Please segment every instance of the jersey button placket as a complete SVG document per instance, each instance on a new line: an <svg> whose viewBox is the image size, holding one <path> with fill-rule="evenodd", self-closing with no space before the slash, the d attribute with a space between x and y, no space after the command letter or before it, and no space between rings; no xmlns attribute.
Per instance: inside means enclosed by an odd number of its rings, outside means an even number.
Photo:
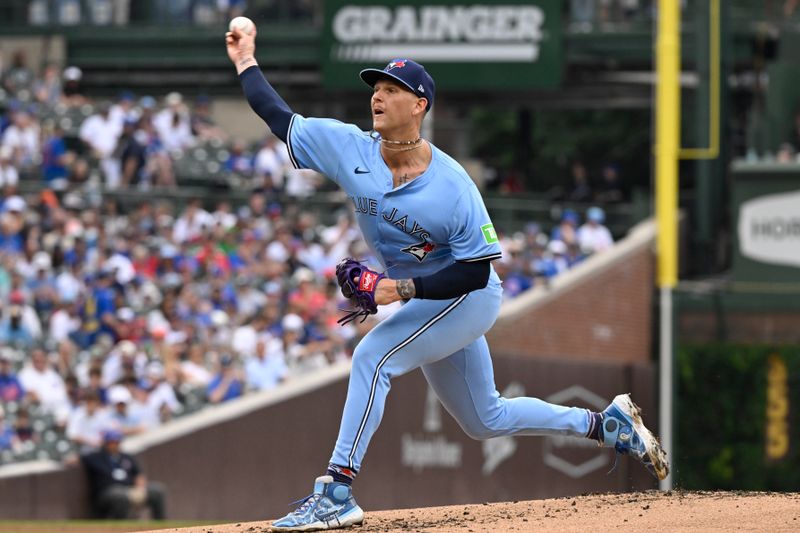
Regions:
<svg viewBox="0 0 800 533"><path fill-rule="evenodd" d="M382 192L379 197L376 221L376 247L381 256L382 256L386 262L387 255L385 252L385 241L383 228L385 221L383 215L383 208L386 192Z"/></svg>
<svg viewBox="0 0 800 533"><path fill-rule="evenodd" d="M379 172L384 182L384 188L381 192L378 199L378 211L376 223L376 239L375 246L383 261L387 268L389 267L388 260L392 257L391 250L387 250L384 229L385 220L383 216L384 201L387 195L392 192L393 181L391 173L383 160L378 149L374 155L373 165L375 172Z"/></svg>

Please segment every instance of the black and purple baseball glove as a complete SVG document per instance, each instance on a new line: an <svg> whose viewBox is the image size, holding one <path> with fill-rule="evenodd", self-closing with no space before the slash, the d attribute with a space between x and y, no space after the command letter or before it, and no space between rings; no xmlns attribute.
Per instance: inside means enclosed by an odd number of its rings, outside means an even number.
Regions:
<svg viewBox="0 0 800 533"><path fill-rule="evenodd" d="M343 296L351 301L355 309L345 310L349 313L337 321L339 325L344 325L360 317L362 322L370 315L377 313L377 305L375 301L375 291L380 280L387 276L383 273L379 273L370 269L360 262L351 258L345 258L336 267L337 280Z"/></svg>

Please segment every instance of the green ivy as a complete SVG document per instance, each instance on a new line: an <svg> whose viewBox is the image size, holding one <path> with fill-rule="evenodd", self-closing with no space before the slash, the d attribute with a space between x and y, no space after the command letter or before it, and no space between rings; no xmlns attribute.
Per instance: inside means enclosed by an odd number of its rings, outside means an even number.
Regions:
<svg viewBox="0 0 800 533"><path fill-rule="evenodd" d="M688 489L800 490L800 367L800 346L763 346L720 344L682 345L677 353L676 452L676 481L678 486ZM780 355L788 369L790 447L786 456L777 462L766 458L767 359L772 354Z"/></svg>

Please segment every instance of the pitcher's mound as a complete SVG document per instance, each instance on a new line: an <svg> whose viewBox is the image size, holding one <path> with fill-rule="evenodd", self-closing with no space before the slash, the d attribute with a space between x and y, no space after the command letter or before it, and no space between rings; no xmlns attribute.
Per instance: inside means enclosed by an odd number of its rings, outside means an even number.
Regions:
<svg viewBox="0 0 800 533"><path fill-rule="evenodd" d="M427 532L456 532L543 531L580 532L616 529L642 532L653 531L689 532L712 531L800 531L800 493L716 492L651 491L640 493L606 494L554 499L385 511L367 512L364 524L347 530L353 533L422 531ZM263 521L163 530L159 533L269 533L269 521Z"/></svg>

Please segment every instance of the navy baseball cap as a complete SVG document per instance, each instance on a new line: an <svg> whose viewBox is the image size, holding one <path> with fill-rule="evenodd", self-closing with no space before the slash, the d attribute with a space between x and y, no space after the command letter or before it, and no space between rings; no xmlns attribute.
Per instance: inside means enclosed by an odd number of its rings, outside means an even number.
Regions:
<svg viewBox="0 0 800 533"><path fill-rule="evenodd" d="M361 79L370 86L374 87L378 80L388 78L397 81L406 87L418 97L427 99L426 111L430 110L433 104L435 89L435 84L432 78L427 72L423 66L416 62L408 59L392 59L383 70L373 68L362 70L360 74Z"/></svg>
<svg viewBox="0 0 800 533"><path fill-rule="evenodd" d="M119 431L114 429L110 429L103 432L103 438L104 442L119 442L123 439L123 434Z"/></svg>

